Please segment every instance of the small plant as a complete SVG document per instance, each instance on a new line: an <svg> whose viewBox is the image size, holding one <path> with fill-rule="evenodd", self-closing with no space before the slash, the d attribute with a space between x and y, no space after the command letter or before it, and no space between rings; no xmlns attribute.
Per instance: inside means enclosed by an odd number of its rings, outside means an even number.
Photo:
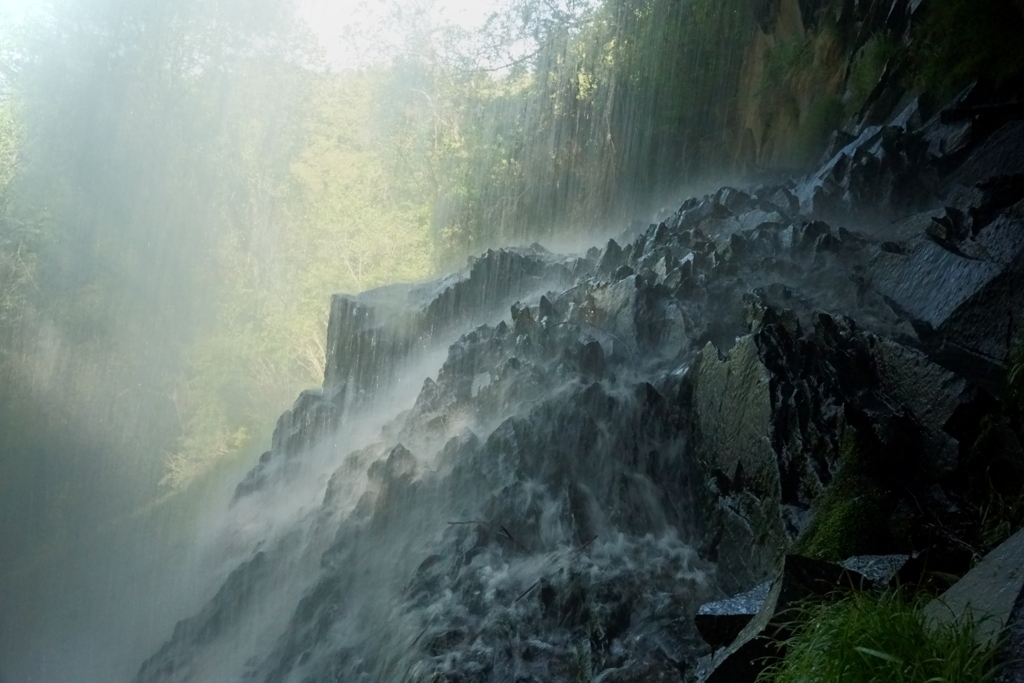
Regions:
<svg viewBox="0 0 1024 683"><path fill-rule="evenodd" d="M1022 426L1020 421L1024 415L1024 342L1020 342L1010 355L1009 364L1006 380L1006 392L1008 411L1012 420L1014 419L1019 430Z"/></svg>
<svg viewBox="0 0 1024 683"><path fill-rule="evenodd" d="M795 610L796 617L793 635L781 644L786 648L785 658L768 668L757 678L759 683L961 683L989 681L994 671L994 646L977 644L975 639L978 623L966 620L943 626L926 626L916 603L895 592L881 594L855 593L837 602L808 604Z"/></svg>
<svg viewBox="0 0 1024 683"><path fill-rule="evenodd" d="M977 505L981 515L978 539L982 545L991 547L1001 543L1024 524L1024 462L1020 458L1017 444L1024 436L1024 344L1019 344L1010 353L1001 409L981 420L979 433L965 463L963 481L967 484L968 497Z"/></svg>
<svg viewBox="0 0 1024 683"><path fill-rule="evenodd" d="M852 115L858 112L868 99L872 91L878 83L887 64L896 53L897 46L891 37L885 34L876 34L859 50L851 65L848 81L848 87L850 95L846 105L848 115Z"/></svg>

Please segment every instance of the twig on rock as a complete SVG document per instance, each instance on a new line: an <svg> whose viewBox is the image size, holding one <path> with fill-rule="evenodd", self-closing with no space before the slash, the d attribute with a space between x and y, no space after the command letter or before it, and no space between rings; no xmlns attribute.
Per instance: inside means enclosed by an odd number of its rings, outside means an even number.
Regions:
<svg viewBox="0 0 1024 683"><path fill-rule="evenodd" d="M524 597L534 589L539 584L541 580L539 578L537 581L524 591L513 601L513 605L520 601Z"/></svg>

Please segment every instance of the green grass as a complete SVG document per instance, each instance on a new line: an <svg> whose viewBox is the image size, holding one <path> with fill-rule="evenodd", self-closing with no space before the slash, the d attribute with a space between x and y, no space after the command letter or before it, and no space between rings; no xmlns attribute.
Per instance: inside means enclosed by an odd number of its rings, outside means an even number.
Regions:
<svg viewBox="0 0 1024 683"><path fill-rule="evenodd" d="M1014 432L1018 441L1024 439L1024 344L1019 344L1012 350L1007 363L1008 367L1001 410L982 419L980 432L961 468L968 496L979 508L981 515L978 540L982 545L991 547L1001 543L1024 524L1024 465L1012 440Z"/></svg>
<svg viewBox="0 0 1024 683"><path fill-rule="evenodd" d="M765 670L758 678L758 683L972 683L992 680L994 673L994 648L975 644L976 622L964 621L932 629L926 628L915 602L906 600L897 593L884 594L856 593L838 602L810 604L796 610L795 631L785 643L786 655L781 661Z"/></svg>
<svg viewBox="0 0 1024 683"><path fill-rule="evenodd" d="M850 96L846 106L846 115L852 115L858 112L865 103L880 79L885 66L896 53L897 46L894 40L886 34L875 34L858 52L851 65L848 81Z"/></svg>

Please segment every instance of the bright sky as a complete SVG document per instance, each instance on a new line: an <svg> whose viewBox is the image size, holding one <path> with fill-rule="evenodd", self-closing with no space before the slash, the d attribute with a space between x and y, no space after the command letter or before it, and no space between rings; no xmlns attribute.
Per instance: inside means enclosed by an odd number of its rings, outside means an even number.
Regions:
<svg viewBox="0 0 1024 683"><path fill-rule="evenodd" d="M400 0L295 0L301 14L312 27L326 51L328 61L334 66L343 68L359 62L359 55L344 35L354 31L361 35L369 31L378 32L383 40L397 39L397 34L389 35L385 29L389 8L427 4L422 1L405 2ZM436 0L435 5L439 22L450 23L468 29L478 28L501 4L500 0Z"/></svg>
<svg viewBox="0 0 1024 683"><path fill-rule="evenodd" d="M502 5L502 0L293 0L301 16L306 19L318 37L327 54L328 61L334 66L342 68L359 62L358 52L344 37L346 32L356 32L364 37L368 29L379 34L383 40L397 39L397 33L389 37L383 29L387 24L386 18L391 7L409 7L416 5L433 4L436 9L439 23L449 23L468 29L480 27L488 16ZM0 22L15 20L24 12L39 5L39 0L0 0Z"/></svg>

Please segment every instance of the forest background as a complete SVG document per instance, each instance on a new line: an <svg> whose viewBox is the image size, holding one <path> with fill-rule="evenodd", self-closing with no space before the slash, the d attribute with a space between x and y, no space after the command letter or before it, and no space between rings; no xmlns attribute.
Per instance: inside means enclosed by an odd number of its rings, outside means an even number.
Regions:
<svg viewBox="0 0 1024 683"><path fill-rule="evenodd" d="M486 247L610 229L681 193L687 183L727 167L729 118L745 43L756 29L746 0L512 0L474 29L441 20L433 0L364 4L378 26L341 37L354 60L341 66L328 60L321 42L288 0L53 0L4 15L0 42L0 435L0 568L23 573L103 528L151 510L235 463L251 461L266 445L276 418L301 390L321 383L329 296L444 273Z"/></svg>
<svg viewBox="0 0 1024 683"><path fill-rule="evenodd" d="M322 384L329 295L440 276L486 248L539 241L555 248L589 246L709 188L808 169L819 160L837 126L853 131L873 114L872 94L883 79L896 80L927 109L982 77L998 83L1024 71L1024 0L926 0L907 30L886 28L885 0L491 0L495 11L474 25L452 20L443 0L275 0L0 0L0 661L0 681L11 667L49 667L53 679L116 680L137 671L139 653L153 652L176 620L199 609L207 567L195 570L198 534L220 517L236 482L267 446L276 420L302 390ZM347 31L327 42L313 6L347 14Z"/></svg>

